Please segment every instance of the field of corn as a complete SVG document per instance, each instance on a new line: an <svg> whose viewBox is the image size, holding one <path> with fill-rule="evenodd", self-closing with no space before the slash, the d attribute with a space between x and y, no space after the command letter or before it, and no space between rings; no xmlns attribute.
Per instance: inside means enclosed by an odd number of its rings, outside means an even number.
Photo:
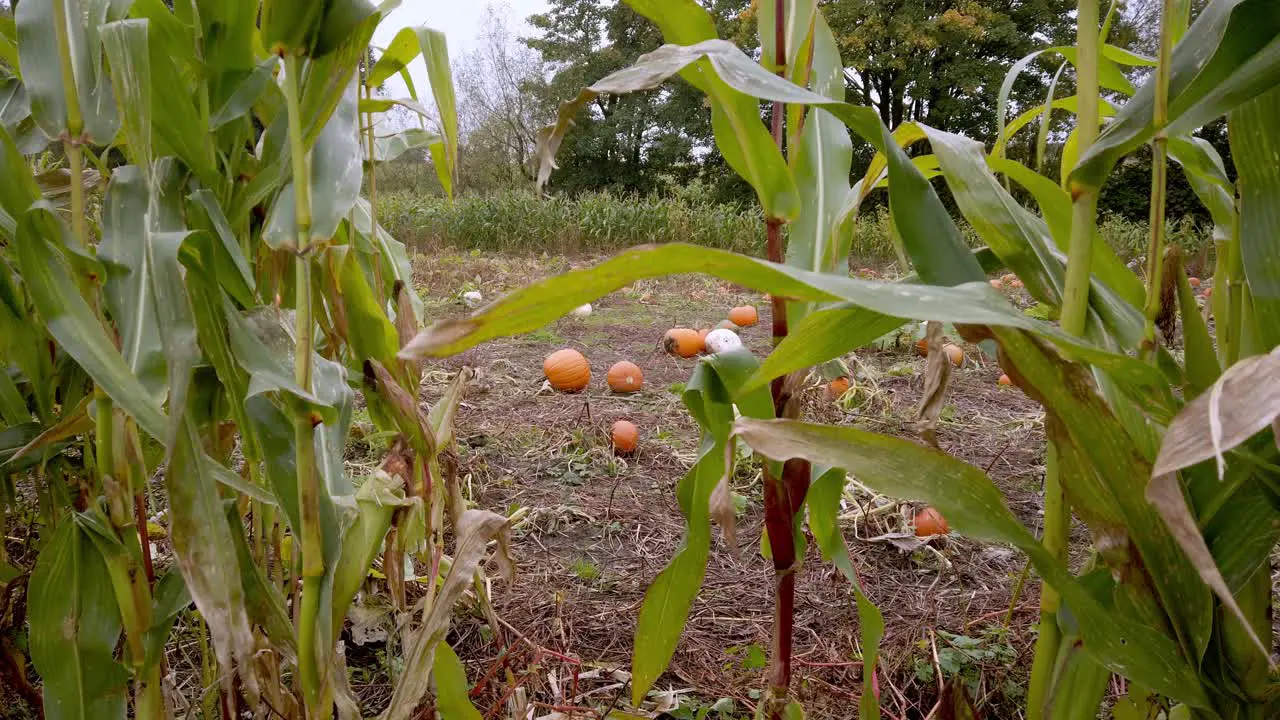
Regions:
<svg viewBox="0 0 1280 720"><path fill-rule="evenodd" d="M367 51L395 0L21 1L0 18L0 717L25 718L748 719L1261 720L1280 717L1275 550L1280 534L1280 149L1280 5L1271 0L1162 0L1159 52L1149 58L1108 43L1114 6L1080 0L1075 46L1046 49L1009 69L1007 87L1042 53L1072 72L1071 94L1027 108L998 103L999 136L974 140L911 121L889 129L874 109L847 103L839 49L817 0L758 1L759 58L717 38L713 20L694 0L625 0L670 43L583 89L539 135L536 193L455 198L460 137L447 39L429 26L402 28L375 59ZM719 152L756 194L753 206L725 209L686 191L668 198L542 197L575 115L600 95L653 90L676 77L705 94ZM1153 157L1147 226L1099 218L1098 195L1118 162L1147 145ZM1005 156L1004 147L1057 109L1072 115L1060 178L1043 175ZM378 187L376 167L410 150L428 154L445 198L433 201ZM1203 230L1164 213L1170 164L1178 165L1213 221ZM430 86L395 99L373 90L419 63ZM1195 131L1226 115L1233 169ZM876 151L867 168L852 168L854 142ZM390 127L384 115L406 108L418 126Z"/></svg>

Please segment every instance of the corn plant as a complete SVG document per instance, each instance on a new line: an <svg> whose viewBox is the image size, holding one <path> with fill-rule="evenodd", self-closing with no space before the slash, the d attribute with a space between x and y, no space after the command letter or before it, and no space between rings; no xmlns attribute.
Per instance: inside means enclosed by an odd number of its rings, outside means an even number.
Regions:
<svg viewBox="0 0 1280 720"><path fill-rule="evenodd" d="M422 312L403 247L380 227L370 202L359 196L363 169L417 147L432 152L444 186L450 189L458 141L445 38L430 28L405 28L373 63L367 51L374 31L397 2L197 1L30 0L0 21L0 80L4 93L0 162L0 479L6 506L15 502L15 485L39 496L39 550L33 568L0 564L0 582L26 583L31 660L42 681L42 706L47 717L171 717L175 698L165 689L165 648L176 618L194 601L220 716L238 717L241 709L286 717L357 717L338 640L348 608L378 559L396 607L406 663L385 716L410 718L435 681L436 703L472 715L460 662L443 641L454 603L475 581L489 541L505 532L507 518L468 508L441 453L453 443L453 416L471 373L463 370L429 413L416 401L422 367L396 353L419 330ZM441 130L376 128L390 104L369 90L420 56L425 62ZM357 392L387 443L380 468L354 478L342 463ZM403 571L408 554L435 579L415 606L408 605ZM173 555L153 558L148 528L150 515L165 518ZM23 657L6 642L5 667L23 667ZM426 116L416 96L396 102Z"/></svg>
<svg viewBox="0 0 1280 720"><path fill-rule="evenodd" d="M1280 696L1264 638L1270 638L1270 554L1278 535L1275 373L1280 370L1276 203L1280 202L1272 128L1280 118L1280 7L1265 0L1214 0L1190 23L1189 2L1164 1L1159 58L1145 58L1108 44L1097 0L1081 0L1076 46L1050 49L1074 67L1076 95L1026 109L1003 129L993 146L917 123L887 128L873 109L842 102L838 56L816 0L759 2L762 63L715 37L714 23L694 0L627 0L661 28L668 44L583 90L542 135L542 178L552 171L555 149L579 107L598 95L650 89L676 75L707 94L718 147L729 164L753 185L771 231L768 260L680 244L631 249L598 265L532 285L464 319L430 326L401 353L404 358L455 353L490 338L525 332L640 277L699 271L773 295L776 347L761 364L738 353L709 357L696 370L685 399L704 433L700 457L677 491L689 527L682 548L649 587L635 640L633 703L641 699L667 665L703 573L729 444L737 438L773 461L765 481L767 535L777 572L775 632L762 717L798 717L798 704L789 699L790 595L803 520L824 554L858 584L834 517L846 471L879 492L936 505L960 532L1021 549L1043 579L1040 622L1026 715L1033 718L1095 718L1114 674L1127 680L1115 717L1264 718L1280 714ZM797 374L865 345L908 319L947 322L994 354L1017 386L1045 407L1048 444L1044 535L1038 538L1014 517L986 473L930 447L853 428L803 423L783 401ZM1144 283L1102 239L1095 220L1097 193L1118 161L1147 142L1153 145L1152 213ZM1208 324L1180 266L1181 250L1164 236L1163 198L1168 158L1178 164L1213 216L1217 258ZM915 274L893 284L832 273L859 207L874 187L888 186L891 228ZM1009 136L1056 109L1076 113L1060 176L1052 179L1003 156ZM1027 317L985 282L987 270L1013 270L1036 300L1061 315L1061 326ZM1225 113L1239 178L1229 182L1220 159L1194 131ZM1066 568L1067 530L1072 513L1090 527L1091 559L1079 574ZM961 213L986 246L971 251L928 180L943 179ZM871 145L877 154L852 188L846 182L851 136ZM871 603L858 592L868 684L878 628ZM1125 78L1123 64L1155 68L1140 88ZM859 716L879 717L873 689L864 687ZM781 254L775 229L791 222L790 246ZM761 120L757 100L772 102L772 133ZM1015 183L1034 201L1024 207L1008 191ZM1009 84L1035 57L1013 67Z"/></svg>

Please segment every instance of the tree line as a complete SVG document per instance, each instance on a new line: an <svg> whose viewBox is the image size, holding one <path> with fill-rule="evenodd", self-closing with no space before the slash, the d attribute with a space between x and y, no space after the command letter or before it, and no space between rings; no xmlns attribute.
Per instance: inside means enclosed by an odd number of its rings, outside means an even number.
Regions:
<svg viewBox="0 0 1280 720"><path fill-rule="evenodd" d="M997 94L1007 71L1017 60L1043 47L1074 44L1076 0L823 0L821 4L839 43L845 66L846 99L875 108L890 128L911 120L992 143L998 131ZM581 88L662 45L660 30L623 3L612 0L551 0L546 12L530 16L519 30L501 7L488 7L477 45L455 62L461 130L459 185L463 192L488 193L532 186L537 129L552 122L559 104L575 96ZM647 195L699 183L716 202L749 203L752 195L715 149L707 106L694 88L679 82L649 93L600 97L578 116L560 151L549 191L561 194L604 191ZM1150 178L1150 154L1139 152L1119 168L1101 196L1101 209L1134 220L1146 220ZM1156 0L1119 2L1111 22L1109 42L1141 54L1153 51ZM719 35L758 55L756 4L750 0L699 0L717 22ZM1010 115L1043 102L1061 58L1046 55L1018 77L1009 97ZM1180 172L1170 174L1169 217L1207 218ZM1064 110L1053 115L1043 173L1057 178L1061 148L1072 119ZM1013 158L1034 165L1036 131L1034 125L1017 135L1006 151ZM1224 122L1203 131L1229 162ZM408 175L423 156L409 155L385 172ZM1056 98L1074 94L1070 69L1057 79ZM870 160L870 148L856 148L855 174ZM429 171L412 175L429 184ZM1138 81L1145 69L1127 69ZM1112 3L1100 0L1104 16Z"/></svg>

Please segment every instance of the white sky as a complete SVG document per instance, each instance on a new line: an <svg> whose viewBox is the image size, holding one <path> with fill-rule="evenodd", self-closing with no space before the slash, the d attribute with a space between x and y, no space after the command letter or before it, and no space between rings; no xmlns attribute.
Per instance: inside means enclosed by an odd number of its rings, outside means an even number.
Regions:
<svg viewBox="0 0 1280 720"><path fill-rule="evenodd" d="M426 25L442 31L446 34L450 57L455 63L460 55L474 48L486 7L491 5L508 20L508 26L521 36L531 33L524 21L530 15L547 11L547 0L496 0L490 3L483 0L404 0L399 8L381 23L373 38L373 44L384 48L402 27ZM429 86L423 61L419 58L410 63L410 71L420 96L429 103ZM397 74L386 82L389 96L400 97L408 95L402 82Z"/></svg>

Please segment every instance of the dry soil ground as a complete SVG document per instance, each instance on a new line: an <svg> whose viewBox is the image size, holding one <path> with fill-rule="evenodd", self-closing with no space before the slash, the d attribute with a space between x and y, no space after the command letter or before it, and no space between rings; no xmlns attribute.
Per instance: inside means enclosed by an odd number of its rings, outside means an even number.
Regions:
<svg viewBox="0 0 1280 720"><path fill-rule="evenodd" d="M451 640L475 677L495 676L476 697L482 712L493 709L515 683L539 703L607 708L626 699L630 689L614 680L573 680L574 670L628 668L636 617L647 585L675 552L684 531L673 488L693 461L698 430L680 402L679 393L696 363L663 354L659 343L667 327L714 327L735 304L756 304L765 322L741 332L747 346L762 357L769 348L766 298L708 277L685 276L642 282L598 300L590 317L564 319L527 336L502 339L432 365L423 387L423 401L437 399L452 373L465 364L479 373L457 419L461 478L475 505L500 510L526 507L529 517L515 532L514 551L521 573L514 586L495 582L492 599L504 623L505 646L494 642L492 631L480 616L456 620ZM886 617L880 684L887 717L925 718L936 699L938 668L966 676L976 698L995 717L1007 717L1026 683L1037 596L1034 574L1013 602L1024 560L1012 550L951 535L915 549L898 541L916 508L850 486L845 536L868 593ZM699 707L735 708L722 717L748 717L763 681L772 614L772 568L759 552L762 512L758 467L749 463L737 474L735 492L741 495L737 554L717 535L705 581L661 691L675 691L673 717L693 717ZM988 471L1004 491L1008 505L1034 532L1039 530L1043 451L1042 410L1016 390L996 385L1000 370L971 347L963 367L954 373L938 436L943 449ZM811 549L798 578L795 686L813 718L854 717L862 673L857 614L849 585ZM838 403L826 397L816 377L805 392L806 417L914 438L913 415L921 394L923 361L906 341L850 355L857 391ZM435 318L465 313L455 297L476 287L488 298L588 261L471 254L417 259L415 277ZM558 394L544 387L541 360L563 346L580 349L592 363L593 383L580 394ZM610 364L624 358L639 364L646 376L643 391L626 397L610 394L602 380ZM641 427L641 445L634 457L616 458L610 451L606 429L621 417ZM360 691L376 704L380 681L373 677Z"/></svg>

